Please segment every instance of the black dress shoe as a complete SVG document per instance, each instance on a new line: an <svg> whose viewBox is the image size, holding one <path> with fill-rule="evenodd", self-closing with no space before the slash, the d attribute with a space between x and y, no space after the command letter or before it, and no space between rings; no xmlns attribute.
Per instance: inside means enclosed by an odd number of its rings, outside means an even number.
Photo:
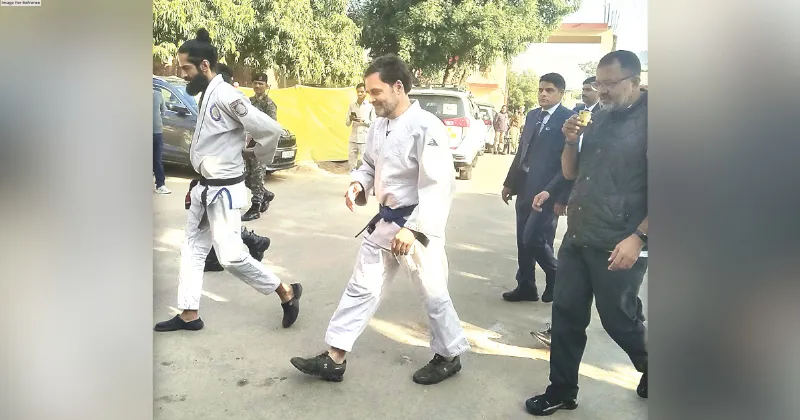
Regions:
<svg viewBox="0 0 800 420"><path fill-rule="evenodd" d="M546 324L547 326L546 330L542 331L535 331L531 332L531 335L538 340L542 342L545 346L550 347L551 345L551 334L552 332L550 324Z"/></svg>
<svg viewBox="0 0 800 420"><path fill-rule="evenodd" d="M303 289L300 283L293 283L291 286L293 290L294 294L293 298L289 301L281 304L284 314L282 322L283 328L288 328L298 319L300 307L299 304L300 297L301 298Z"/></svg>
<svg viewBox="0 0 800 420"><path fill-rule="evenodd" d="M541 297L542 302L549 303L553 302L554 292L554 287L547 285Z"/></svg>
<svg viewBox="0 0 800 420"><path fill-rule="evenodd" d="M578 405L575 399L561 399L555 398L546 394L542 394L529 399L526 402L526 408L529 413L535 416L547 416L551 415L560 409L573 410L577 408Z"/></svg>
<svg viewBox="0 0 800 420"><path fill-rule="evenodd" d="M648 374L646 371L642 376L639 384L636 390L638 396L642 398L647 399L648 397Z"/></svg>
<svg viewBox="0 0 800 420"><path fill-rule="evenodd" d="M254 204L241 216L241 221L249 221L254 220L260 218L260 204Z"/></svg>
<svg viewBox="0 0 800 420"><path fill-rule="evenodd" d="M538 301L539 299L538 293L535 290L531 292L523 291L517 288L512 291L503 293L503 299L510 302L533 301Z"/></svg>

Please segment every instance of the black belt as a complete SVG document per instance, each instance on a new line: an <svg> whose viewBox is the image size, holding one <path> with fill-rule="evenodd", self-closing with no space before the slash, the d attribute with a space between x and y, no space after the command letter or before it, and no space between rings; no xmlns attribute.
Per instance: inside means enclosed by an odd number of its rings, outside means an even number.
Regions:
<svg viewBox="0 0 800 420"><path fill-rule="evenodd" d="M245 180L247 174L243 174L240 176L235 178L223 179L208 179L202 176L199 181L198 181L200 185L207 186L229 186L237 184Z"/></svg>
<svg viewBox="0 0 800 420"><path fill-rule="evenodd" d="M235 178L223 179L209 179L201 176L201 177L198 181L199 184L205 187L201 193L201 203L205 211L207 208L207 197L208 187L211 186L217 187L224 186L228 186L235 185L245 180L247 174L243 174L240 176Z"/></svg>

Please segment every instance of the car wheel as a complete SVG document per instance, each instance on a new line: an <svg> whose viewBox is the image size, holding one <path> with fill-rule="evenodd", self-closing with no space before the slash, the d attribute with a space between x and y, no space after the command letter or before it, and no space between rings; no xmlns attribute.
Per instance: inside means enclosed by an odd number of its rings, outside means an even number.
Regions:
<svg viewBox="0 0 800 420"><path fill-rule="evenodd" d="M478 156L476 156L473 160L471 164L472 169L473 168L477 166L478 158Z"/></svg>

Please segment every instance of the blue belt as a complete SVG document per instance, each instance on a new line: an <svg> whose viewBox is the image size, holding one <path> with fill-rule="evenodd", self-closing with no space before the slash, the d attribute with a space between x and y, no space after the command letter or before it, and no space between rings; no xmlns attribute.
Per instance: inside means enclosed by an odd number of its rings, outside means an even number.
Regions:
<svg viewBox="0 0 800 420"><path fill-rule="evenodd" d="M369 222L355 237L359 237L365 230L370 234L375 230L377 224L381 219L389 223L394 223L401 227L404 227L407 217L411 215L416 207L415 205L393 209L387 206L380 205L379 213L372 218Z"/></svg>

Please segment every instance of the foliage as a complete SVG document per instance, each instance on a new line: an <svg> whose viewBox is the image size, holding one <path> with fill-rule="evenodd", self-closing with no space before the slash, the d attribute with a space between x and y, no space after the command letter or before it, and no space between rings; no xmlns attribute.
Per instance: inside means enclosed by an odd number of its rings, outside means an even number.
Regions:
<svg viewBox="0 0 800 420"><path fill-rule="evenodd" d="M358 43L361 31L345 13L346 0L154 0L153 55L161 60L177 49L183 41L193 38L197 28L206 27L218 49L221 60L231 65L246 65L260 71L277 66L283 74L302 82L329 86L338 85L349 85L358 80L364 65L363 50Z"/></svg>
<svg viewBox="0 0 800 420"><path fill-rule="evenodd" d="M563 17L577 10L581 0L352 0L348 6L348 13L362 28L361 43L370 50L370 56L375 57L388 53L396 54L408 62L422 77L442 71L442 83L452 83L455 78L463 79L476 70L490 68L500 58L508 61L523 50L529 43L542 42L557 28Z"/></svg>
<svg viewBox="0 0 800 420"><path fill-rule="evenodd" d="M585 73L587 78L591 77L596 75L596 71L598 63L599 62L587 62L585 63L579 64L579 66L584 73Z"/></svg>
<svg viewBox="0 0 800 420"><path fill-rule="evenodd" d="M526 110L534 108L538 106L538 93L539 77L532 71L528 70L521 73L510 72L508 78L508 105L510 109L515 109L520 106L524 106Z"/></svg>

